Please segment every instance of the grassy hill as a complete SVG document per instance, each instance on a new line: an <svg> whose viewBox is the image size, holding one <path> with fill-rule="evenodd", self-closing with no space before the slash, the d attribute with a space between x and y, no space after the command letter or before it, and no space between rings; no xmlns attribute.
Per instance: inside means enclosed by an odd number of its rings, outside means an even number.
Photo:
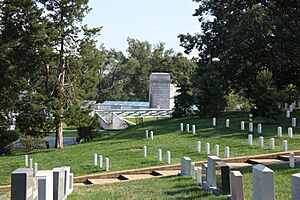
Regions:
<svg viewBox="0 0 300 200"><path fill-rule="evenodd" d="M104 171L93 165L93 154L96 153L110 158L110 170L113 171L145 167L161 165L165 164L166 151L171 151L172 163L179 163L182 156L189 156L193 160L206 160L206 156L204 152L205 142L211 143L211 153L217 143L220 145L220 157L224 157L224 152L225 146L230 146L230 151L231 157L236 156L251 155L281 151L281 141L285 139L288 141L289 150L299 149L300 136L299 128L294 128L294 138L287 138L287 129L291 124L291 118L287 119L283 112L277 124L266 124L259 119L255 119L254 143L252 147L247 144L247 139L248 131L240 131L240 120L248 121L248 113L226 113L217 119L217 127L213 128L211 119L195 117L181 118L176 118L145 122L144 126L139 125L123 131L109 132L104 132L102 136L99 140L88 143L75 145L67 147L61 150L53 149L39 149L27 154L39 164L39 169L50 169L60 166L71 166L71 170L76 176L102 172ZM17 152L11 156L5 157L0 157L0 185L10 184L10 173L17 168L24 167L24 155L27 153ZM265 138L265 147L262 149L258 148L258 137L256 125L259 121L263 123L263 135ZM195 124L197 128L197 134L178 131L180 122L191 124ZM276 141L276 146L275 150L268 150L269 138L274 137ZM145 139L145 130L154 130L154 140ZM157 162L157 151L160 147L163 151L163 163ZM277 138L277 126L283 126L283 138ZM196 150L196 141L202 141L202 151L199 155ZM145 144L148 148L148 158L143 157L142 149ZM292 113L292 117L300 117L300 110L296 110ZM225 120L230 118L230 128L225 128Z"/></svg>

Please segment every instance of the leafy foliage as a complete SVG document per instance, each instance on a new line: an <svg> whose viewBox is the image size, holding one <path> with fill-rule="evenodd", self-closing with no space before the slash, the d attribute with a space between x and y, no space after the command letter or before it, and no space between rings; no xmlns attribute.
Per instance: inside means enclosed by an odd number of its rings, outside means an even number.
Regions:
<svg viewBox="0 0 300 200"><path fill-rule="evenodd" d="M253 110L255 115L260 116L267 119L268 120L276 120L280 112L280 110L278 107L279 97L278 92L275 86L272 78L272 74L271 72L267 70L263 70L257 75L256 82L253 89L253 94L252 99L253 97L254 110Z"/></svg>
<svg viewBox="0 0 300 200"><path fill-rule="evenodd" d="M206 66L202 68L201 68L200 72L199 77L196 81L197 85L196 91L197 105L202 115L211 116L216 116L223 112L226 106L226 101L225 94L226 94L223 88L223 83L222 78L218 72L216 68L217 63L213 62L211 62Z"/></svg>

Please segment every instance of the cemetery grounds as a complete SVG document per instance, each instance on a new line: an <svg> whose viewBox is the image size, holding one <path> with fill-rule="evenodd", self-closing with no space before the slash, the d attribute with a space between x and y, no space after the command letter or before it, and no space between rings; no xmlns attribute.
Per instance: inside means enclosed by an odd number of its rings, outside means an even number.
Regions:
<svg viewBox="0 0 300 200"><path fill-rule="evenodd" d="M191 117L185 118L172 118L145 122L143 128L141 125L135 126L123 131L111 132L104 132L99 139L89 143L75 145L67 147L61 150L53 149L38 149L28 153L17 151L11 156L4 157L0 157L0 185L5 185L10 184L10 173L17 168L24 167L24 155L28 154L34 161L39 163L39 169L50 169L60 166L70 166L72 171L76 176L99 173L104 173L104 170L93 165L93 154L96 153L110 159L110 171L115 171L140 168L161 165L165 165L165 159L166 151L171 151L171 164L175 164L180 163L181 157L186 156L190 157L194 161L202 161L206 160L204 148L206 143L209 142L211 147L211 153L216 144L220 144L220 157L223 158L225 146L230 146L230 156L233 157L277 152L281 152L281 141L288 140L288 150L295 150L299 149L300 136L299 128L293 128L294 135L292 139L287 137L287 130L291 125L291 118L300 116L299 111L295 109L290 118L286 118L283 112L279 118L278 123L268 124L258 118L254 118L253 146L248 145L248 113L237 112L224 114L217 119L217 127L212 127L212 119L208 118ZM186 177L173 176L175 177L159 178L104 185L80 187L76 187L70 199L179 199L187 198L190 199L227 199L224 197L215 197L203 191L197 186L196 181ZM275 171L275 185L276 199L291 199L291 174L300 173L299 164L293 169L289 169L287 165L278 165L269 167ZM244 187L246 199L252 199L252 178L251 169L244 169L242 172L244 176ZM258 145L257 123L263 123L263 135L265 139L265 146L261 149ZM196 134L181 132L179 128L180 123L196 125ZM145 130L154 131L154 140L145 139ZM268 142L271 137L275 138L275 149L271 151L268 147ZM157 150L162 148L163 154L163 162L157 162ZM283 131L283 137L277 137L277 127L282 125ZM202 145L202 150L199 154L196 149L196 141L201 141ZM240 131L240 123L242 120L246 122L246 131ZM148 158L143 158L143 146L147 146L148 152ZM230 118L230 128L225 128L225 120Z"/></svg>

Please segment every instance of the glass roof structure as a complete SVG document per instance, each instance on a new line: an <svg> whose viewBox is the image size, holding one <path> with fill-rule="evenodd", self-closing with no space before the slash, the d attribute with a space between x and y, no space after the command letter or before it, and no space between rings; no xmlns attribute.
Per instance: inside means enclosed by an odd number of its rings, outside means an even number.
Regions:
<svg viewBox="0 0 300 200"><path fill-rule="evenodd" d="M149 102L143 102L127 101L106 101L104 102L100 105L109 106L123 106L138 107L149 107Z"/></svg>

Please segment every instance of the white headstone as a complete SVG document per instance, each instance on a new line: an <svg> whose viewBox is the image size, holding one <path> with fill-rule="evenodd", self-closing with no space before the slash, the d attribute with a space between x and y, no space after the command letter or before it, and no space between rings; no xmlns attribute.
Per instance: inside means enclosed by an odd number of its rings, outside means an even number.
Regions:
<svg viewBox="0 0 300 200"><path fill-rule="evenodd" d="M150 131L150 139L153 140L154 138L154 136L153 131Z"/></svg>
<svg viewBox="0 0 300 200"><path fill-rule="evenodd" d="M97 154L94 154L93 161L94 166L97 166L97 156L98 158Z"/></svg>
<svg viewBox="0 0 300 200"><path fill-rule="evenodd" d="M243 121L241 121L241 130L244 131L245 129L245 122Z"/></svg>
<svg viewBox="0 0 300 200"><path fill-rule="evenodd" d="M278 103L278 109L281 109L281 103Z"/></svg>
<svg viewBox="0 0 300 200"><path fill-rule="evenodd" d="M27 169L28 165L28 155L25 155L25 166Z"/></svg>
<svg viewBox="0 0 300 200"><path fill-rule="evenodd" d="M279 126L277 129L277 131L278 137L282 137L282 127Z"/></svg>
<svg viewBox="0 0 300 200"><path fill-rule="evenodd" d="M147 129L145 132L145 138L148 139L149 135L149 131Z"/></svg>
<svg viewBox="0 0 300 200"><path fill-rule="evenodd" d="M30 169L33 169L33 160L34 159L30 158Z"/></svg>
<svg viewBox="0 0 300 200"><path fill-rule="evenodd" d="M74 175L73 173L70 173L69 181L70 181L69 193L72 193L73 189Z"/></svg>
<svg viewBox="0 0 300 200"><path fill-rule="evenodd" d="M219 144L215 145L214 155L217 156L219 156L219 145L217 145Z"/></svg>
<svg viewBox="0 0 300 200"><path fill-rule="evenodd" d="M289 127L288 130L288 137L291 138L293 137L293 131L292 127Z"/></svg>
<svg viewBox="0 0 300 200"><path fill-rule="evenodd" d="M216 118L213 118L213 126L214 128L217 124Z"/></svg>
<svg viewBox="0 0 300 200"><path fill-rule="evenodd" d="M33 175L35 176L38 170L38 163L34 163L34 174Z"/></svg>
<svg viewBox="0 0 300 200"><path fill-rule="evenodd" d="M248 134L248 144L252 146L253 144L253 135L252 134Z"/></svg>
<svg viewBox="0 0 300 200"><path fill-rule="evenodd" d="M64 192L65 196L68 196L71 192L69 188L70 188L70 183L71 185L70 180L70 168L69 166L65 166L63 167L64 171L65 181L64 180L65 185L64 188Z"/></svg>
<svg viewBox="0 0 300 200"><path fill-rule="evenodd" d="M262 134L262 124L258 124L258 133L261 134Z"/></svg>
<svg viewBox="0 0 300 200"><path fill-rule="evenodd" d="M289 153L289 166L292 168L296 167L295 166L295 156L293 152Z"/></svg>
<svg viewBox="0 0 300 200"><path fill-rule="evenodd" d="M105 158L105 171L109 171L109 158Z"/></svg>
<svg viewBox="0 0 300 200"><path fill-rule="evenodd" d="M263 148L264 144L264 139L261 135L259 138L259 147L262 148Z"/></svg>
<svg viewBox="0 0 300 200"><path fill-rule="evenodd" d="M192 163L191 166L191 174L190 172L192 179L196 179L195 172L195 163Z"/></svg>
<svg viewBox="0 0 300 200"><path fill-rule="evenodd" d="M230 172L231 186L231 200L244 200L244 196L243 181L243 176L240 171L232 171Z"/></svg>
<svg viewBox="0 0 300 200"><path fill-rule="evenodd" d="M226 119L226 127L229 128L230 126L230 120L228 119Z"/></svg>
<svg viewBox="0 0 300 200"><path fill-rule="evenodd" d="M290 118L290 111L288 109L286 112L286 118Z"/></svg>
<svg viewBox="0 0 300 200"><path fill-rule="evenodd" d="M160 149L158 149L158 161L161 162L162 162L162 150Z"/></svg>
<svg viewBox="0 0 300 200"><path fill-rule="evenodd" d="M282 151L288 151L288 144L286 140L283 140L282 143Z"/></svg>
<svg viewBox="0 0 300 200"><path fill-rule="evenodd" d="M196 126L194 125L192 125L192 133L195 134L196 134Z"/></svg>
<svg viewBox="0 0 300 200"><path fill-rule="evenodd" d="M202 184L202 167L200 166L201 167L197 167L197 184L201 186Z"/></svg>
<svg viewBox="0 0 300 200"><path fill-rule="evenodd" d="M270 138L270 142L269 147L272 151L273 150L275 149L275 139L274 138Z"/></svg>
<svg viewBox="0 0 300 200"><path fill-rule="evenodd" d="M182 123L180 123L180 131L183 132L184 130L184 124Z"/></svg>
<svg viewBox="0 0 300 200"><path fill-rule="evenodd" d="M249 122L249 132L251 132L252 134L253 130L253 122Z"/></svg>
<svg viewBox="0 0 300 200"><path fill-rule="evenodd" d="M99 155L99 168L103 168L103 156L101 155Z"/></svg>
<svg viewBox="0 0 300 200"><path fill-rule="evenodd" d="M200 153L201 151L201 141L197 141L197 152Z"/></svg>
<svg viewBox="0 0 300 200"><path fill-rule="evenodd" d="M296 118L292 118L292 127L296 127L297 125L297 119Z"/></svg>
<svg viewBox="0 0 300 200"><path fill-rule="evenodd" d="M274 178L274 171L263 165L259 164L259 165L254 166L252 171L253 177L253 200L275 200Z"/></svg>
<svg viewBox="0 0 300 200"><path fill-rule="evenodd" d="M171 164L171 153L172 152L168 151L167 152L166 164L169 165Z"/></svg>
<svg viewBox="0 0 300 200"><path fill-rule="evenodd" d="M37 178L38 184L38 199L49 200L53 200L53 174L52 170L41 170L37 172L35 176Z"/></svg>
<svg viewBox="0 0 300 200"><path fill-rule="evenodd" d="M206 143L206 155L209 155L210 153L210 143Z"/></svg>
<svg viewBox="0 0 300 200"><path fill-rule="evenodd" d="M221 161L221 159L219 157L215 156L208 156L207 165L206 178L207 176L207 183L209 187L217 187L216 176L216 168L215 166L216 162Z"/></svg>
<svg viewBox="0 0 300 200"><path fill-rule="evenodd" d="M225 149L225 158L230 158L230 147L226 146Z"/></svg>
<svg viewBox="0 0 300 200"><path fill-rule="evenodd" d="M292 200L299 200L300 198L300 189L299 191L300 185L300 173L296 174L293 174L292 177Z"/></svg>
<svg viewBox="0 0 300 200"><path fill-rule="evenodd" d="M191 168L192 160L188 157L182 157L181 160L181 176L190 176Z"/></svg>
<svg viewBox="0 0 300 200"><path fill-rule="evenodd" d="M147 157L147 147L145 146L143 146L143 153L144 157Z"/></svg>
<svg viewBox="0 0 300 200"><path fill-rule="evenodd" d="M186 124L186 131L189 132L190 132L190 129L189 124Z"/></svg>

